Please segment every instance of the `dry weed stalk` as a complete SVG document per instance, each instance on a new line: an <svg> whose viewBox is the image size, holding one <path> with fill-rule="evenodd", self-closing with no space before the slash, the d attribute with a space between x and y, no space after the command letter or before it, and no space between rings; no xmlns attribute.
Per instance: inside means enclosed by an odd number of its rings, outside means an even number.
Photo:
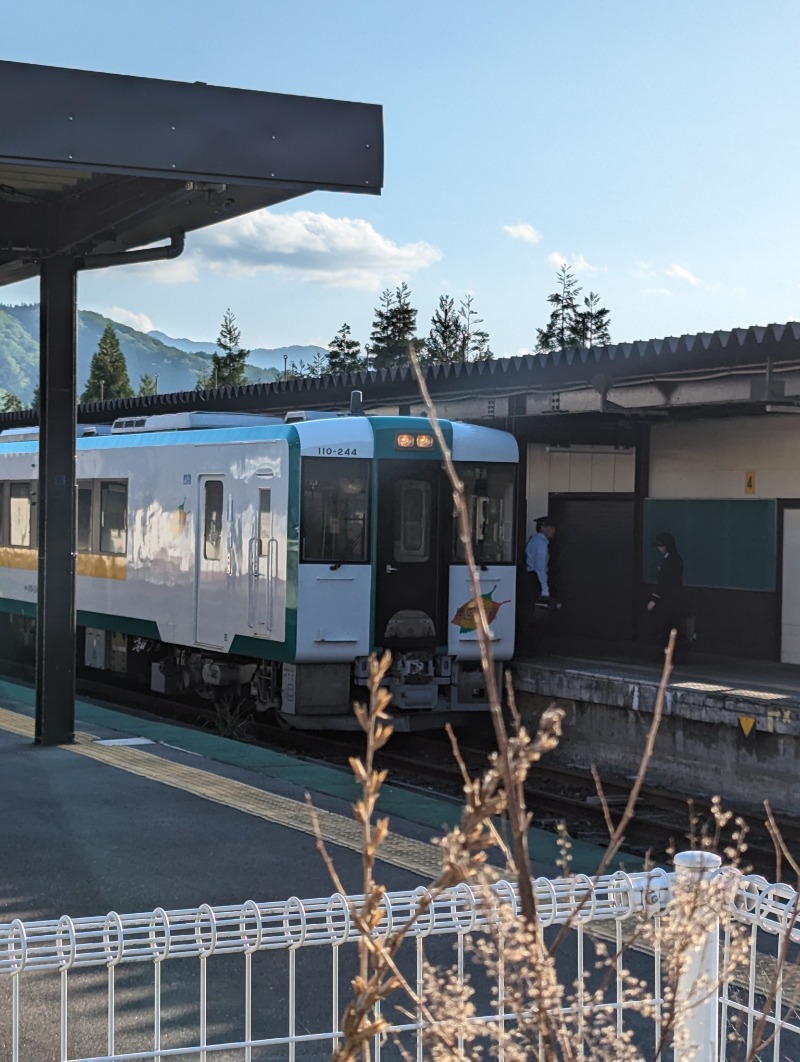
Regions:
<svg viewBox="0 0 800 1062"><path fill-rule="evenodd" d="M735 872L676 886L665 915L654 923L643 918L621 951L608 951L600 940L595 945L600 984L590 991L584 970L569 992L559 979L555 958L568 929L574 929L589 892L548 947L538 918L528 847L530 820L523 787L536 763L559 743L563 711L552 705L541 714L538 732L532 736L518 714L509 674L504 681L512 731L507 728L491 650L491 636L472 548L471 530L464 492L413 349L408 351L452 487L459 532L470 574L478 643L497 746L480 778L469 777L451 729L451 745L463 777L464 804L459 824L438 841L443 869L407 922L386 936L377 933L384 916L385 888L375 881L375 864L389 828L387 819L373 819L386 772L375 769L375 754L391 738L390 696L381 685L391 658L370 659L369 707L355 706L357 719L366 736L366 757L349 760L362 794L353 811L363 830L363 900L350 910L359 933L359 972L353 981L353 996L344 1013L334 1062L369 1061L372 1044L390 1028L380 1006L394 991L401 990L414 1010L406 1013L425 1022L426 1057L436 1062L466 1062L483 1058L487 1039L505 1061L599 1059L609 1062L638 1062L662 1059L671 1041L690 1056L681 1018L718 991L720 982L696 982L689 998L678 994L681 977L693 955L706 944L708 919L719 919L730 937L720 980L728 979L747 952L746 934L731 919ZM424 999L419 997L397 967L397 952L416 920L428 912L442 891L462 882L469 884L489 913L488 926L471 941L472 953L495 984L494 1000L499 1019L488 1027L477 1021L473 987L450 970L424 969ZM612 977L618 983L618 1003L653 1020L652 987L623 967L624 954L635 944L659 947L664 958L661 1009L654 1050L645 1057L634 1044L632 1031L619 1032L614 1015L604 1004ZM610 839L595 875L603 874L620 849L635 809L653 753L671 670L676 631L671 632L653 716L627 805L615 824L597 772L593 772ZM518 881L519 914L490 888L498 873L487 854L498 852L507 874ZM712 803L713 832L699 836L699 848L715 849L730 818L716 798ZM746 848L746 826L739 818L725 857L736 868ZM337 890L346 894L317 828L317 842ZM562 826L560 841L564 866L568 872L570 840ZM508 844L496 824L502 816L509 821L511 840ZM769 1042L762 1037L765 1017L758 1029L759 1048ZM790 860L784 844L775 845Z"/></svg>
<svg viewBox="0 0 800 1062"><path fill-rule="evenodd" d="M350 916L359 933L359 971L352 983L353 997L345 1009L341 1024L341 1040L332 1057L335 1062L370 1059L372 1043L387 1030L389 1024L379 1011L383 1000L400 988L417 1008L427 1022L433 1024L433 1016L398 968L395 960L398 949L417 920L425 914L442 891L461 881L459 869L446 865L436 881L429 887L412 916L387 936L376 933L384 917L385 887L375 880L375 866L379 851L388 833L389 819L372 820L387 772L375 768L375 755L391 737L393 730L387 710L392 697L381 684L391 661L391 654L385 653L381 659L370 657L368 685L370 700L368 706L354 705L357 719L366 736L365 758L351 757L349 763L363 794L354 806L354 815L362 830L362 899L360 904L350 904ZM309 804L317 844L335 887L343 895L347 894L322 838L313 806ZM446 1026L436 1031L437 1041L449 1050L458 1051ZM460 1058L456 1052L446 1057Z"/></svg>

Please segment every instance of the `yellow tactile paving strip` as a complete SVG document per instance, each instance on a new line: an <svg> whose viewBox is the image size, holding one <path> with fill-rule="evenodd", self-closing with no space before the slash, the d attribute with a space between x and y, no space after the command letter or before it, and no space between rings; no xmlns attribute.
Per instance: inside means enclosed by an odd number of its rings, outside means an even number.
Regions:
<svg viewBox="0 0 800 1062"><path fill-rule="evenodd" d="M280 825L313 836L314 832L308 808L305 803L267 792L253 786L216 775L207 771L161 758L137 747L102 745L87 733L76 733L74 744L61 746L65 749L128 772ZM439 852L433 845L390 833L381 847L380 861L418 874L430 880L438 875L440 867ZM321 809L316 809L320 833L326 844L332 844L361 853L363 838L360 827L351 818ZM0 729L34 739L34 720L0 707Z"/></svg>

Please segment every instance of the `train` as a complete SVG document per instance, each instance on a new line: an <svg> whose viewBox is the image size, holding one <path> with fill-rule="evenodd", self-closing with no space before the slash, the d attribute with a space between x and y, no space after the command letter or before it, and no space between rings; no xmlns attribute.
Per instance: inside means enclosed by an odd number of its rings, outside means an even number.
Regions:
<svg viewBox="0 0 800 1062"><path fill-rule="evenodd" d="M487 708L470 577L439 444L428 417L299 411L283 416L189 411L117 418L112 424L77 426L76 572L78 667L109 672L153 692L251 704L255 711L273 712L282 724L303 729L346 729L354 726L353 701L365 701L370 654L390 650L393 662L386 676L396 730L437 727ZM442 433L464 486L480 588L490 622L496 668L513 655L516 593L515 524L518 447L513 436L500 430L456 421L441 421ZM31 642L37 599L37 522L38 428L0 431L0 610L9 638Z"/></svg>

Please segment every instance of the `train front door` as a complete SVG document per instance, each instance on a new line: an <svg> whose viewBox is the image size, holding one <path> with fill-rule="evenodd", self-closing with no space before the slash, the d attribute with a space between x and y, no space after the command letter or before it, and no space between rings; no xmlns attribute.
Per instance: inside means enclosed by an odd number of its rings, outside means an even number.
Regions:
<svg viewBox="0 0 800 1062"><path fill-rule="evenodd" d="M199 481L200 499L200 512L197 526L196 567L195 641L202 645L222 649L224 640L223 604L231 560L227 529L225 483L221 476L202 476Z"/></svg>
<svg viewBox="0 0 800 1062"><path fill-rule="evenodd" d="M377 508L376 586L374 644L388 649L432 648L447 644L447 586L448 558L451 547L452 517L451 495L438 462L393 460L380 463Z"/></svg>

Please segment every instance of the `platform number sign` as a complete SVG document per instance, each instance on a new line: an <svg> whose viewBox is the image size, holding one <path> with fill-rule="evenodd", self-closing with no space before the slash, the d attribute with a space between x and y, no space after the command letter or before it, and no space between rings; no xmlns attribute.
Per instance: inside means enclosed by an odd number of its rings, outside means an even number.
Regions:
<svg viewBox="0 0 800 1062"><path fill-rule="evenodd" d="M744 495L755 495L756 491L756 475L755 471L745 471L744 476Z"/></svg>

